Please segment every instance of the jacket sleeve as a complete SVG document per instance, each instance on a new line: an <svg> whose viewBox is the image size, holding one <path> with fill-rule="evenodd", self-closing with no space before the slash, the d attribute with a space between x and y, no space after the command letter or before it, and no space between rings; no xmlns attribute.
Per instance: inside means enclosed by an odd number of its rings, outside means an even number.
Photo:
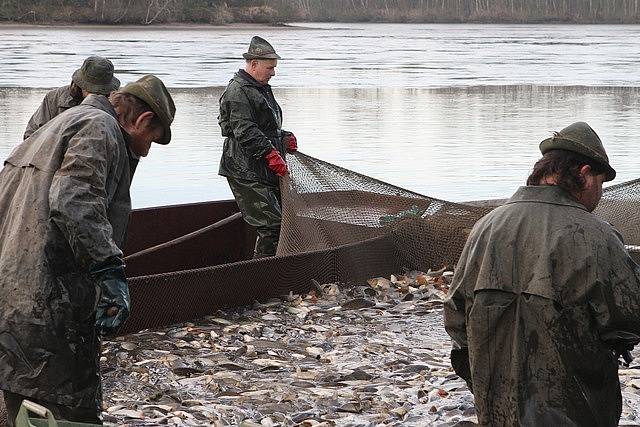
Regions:
<svg viewBox="0 0 640 427"><path fill-rule="evenodd" d="M54 117L55 113L51 108L56 108L52 105L54 100L53 99L52 92L49 92L44 98L42 102L34 114L33 114L28 123L23 137L25 140L31 136L34 132L45 124Z"/></svg>
<svg viewBox="0 0 640 427"><path fill-rule="evenodd" d="M617 348L637 344L640 340L640 268L629 256L619 235L612 231L608 239L602 239L609 244L599 246L595 252L595 263L597 267L598 275L595 284L588 294L589 304L597 323L601 339L613 348Z"/></svg>
<svg viewBox="0 0 640 427"><path fill-rule="evenodd" d="M248 155L258 159L262 158L271 151L274 147L268 138L259 128L253 113L255 106L251 105L250 99L245 92L238 88L231 92L227 92L220 100L220 124L223 136L234 138L243 148Z"/></svg>
<svg viewBox="0 0 640 427"><path fill-rule="evenodd" d="M69 244L77 262L84 271L88 271L114 257L119 257L123 254L114 241L112 227L107 216L108 205L106 183L110 169L118 167L119 140L112 130L104 128L100 123L93 119L93 124L89 121L74 135L70 139L60 167L54 174L49 194L50 218L59 228Z"/></svg>
<svg viewBox="0 0 640 427"><path fill-rule="evenodd" d="M458 263L458 269L456 270L452 284L444 304L444 322L446 331L452 339L451 362L453 368L457 375L466 381L470 389L472 389L466 322L466 311L465 300L463 292L464 288L463 278L465 277L465 264L469 245L467 245L464 250Z"/></svg>

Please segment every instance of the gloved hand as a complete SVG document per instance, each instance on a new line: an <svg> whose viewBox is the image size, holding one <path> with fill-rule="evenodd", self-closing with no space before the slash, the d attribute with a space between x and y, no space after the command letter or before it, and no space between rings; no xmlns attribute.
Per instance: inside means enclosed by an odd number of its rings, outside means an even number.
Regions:
<svg viewBox="0 0 640 427"><path fill-rule="evenodd" d="M129 316L131 303L130 298L129 291L124 272L124 266L120 260L119 264L112 264L91 272L97 281L101 291L101 295L98 303L96 317L96 328L100 334L105 334L113 332L119 328L126 320Z"/></svg>
<svg viewBox="0 0 640 427"><path fill-rule="evenodd" d="M622 342L618 342L613 345L613 349L616 357L618 360L621 356L624 360L623 365L628 366L632 363L634 359L631 353L637 343Z"/></svg>
<svg viewBox="0 0 640 427"><path fill-rule="evenodd" d="M265 157L267 161L269 168L277 175L281 177L285 175L288 171L287 165L284 160L280 154L276 149L272 149L272 151L268 153Z"/></svg>
<svg viewBox="0 0 640 427"><path fill-rule="evenodd" d="M626 331L616 330L601 334L601 339L610 346L614 353L616 358L623 357L625 366L628 366L633 360L631 353L634 347L640 343L640 336Z"/></svg>
<svg viewBox="0 0 640 427"><path fill-rule="evenodd" d="M296 136L292 133L288 133L287 136L287 151L291 152L295 152L298 148L297 144L297 140Z"/></svg>
<svg viewBox="0 0 640 427"><path fill-rule="evenodd" d="M450 355L451 364L455 371L458 376L465 380L467 384L469 389L473 392L472 380L470 368L469 353L468 348L460 349L462 348L452 348ZM456 343L453 347L458 347Z"/></svg>

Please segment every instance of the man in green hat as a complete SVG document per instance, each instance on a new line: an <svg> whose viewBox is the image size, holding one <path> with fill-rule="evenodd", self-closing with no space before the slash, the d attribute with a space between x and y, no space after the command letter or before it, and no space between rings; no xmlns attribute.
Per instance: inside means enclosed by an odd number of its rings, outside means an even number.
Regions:
<svg viewBox="0 0 640 427"><path fill-rule="evenodd" d="M147 155L152 142L168 144L171 138L170 126L175 114L175 104L163 83L154 75L147 75L107 97L91 94L79 105L61 113L16 147L6 160L0 174L0 263L0 382L11 427L23 398L27 398L49 408L57 419L101 424L100 334L113 332L127 319L130 309L129 291L125 277L122 253L131 206L129 191L132 175L131 160Z"/></svg>
<svg viewBox="0 0 640 427"><path fill-rule="evenodd" d="M285 161L285 151L293 152L297 150L297 140L293 133L282 130L282 111L276 100L268 83L275 74L275 69L280 58L271 45L261 37L253 36L247 52L242 55L246 61L245 68L238 71L228 85L220 100L220 113L218 119L225 140L218 174L226 177L233 194L246 222L256 228L258 236L254 252L256 258L275 255L279 238L281 221L281 207L279 179L289 171Z"/></svg>
<svg viewBox="0 0 640 427"><path fill-rule="evenodd" d="M601 198L603 182L614 180L615 174L599 137L586 123L577 122L558 132L539 145L543 156L535 165L526 186L519 188L507 203L486 215L472 229L458 264L445 305L445 328L453 340L451 362L456 372L467 381L474 395L479 425L505 426L520 425L577 425L617 426L621 413L621 391L617 373L618 355L640 342L640 270L627 253L620 236L611 226L592 213Z"/></svg>
<svg viewBox="0 0 640 427"><path fill-rule="evenodd" d="M90 94L99 94L108 96L113 91L118 89L120 85L119 80L113 76L114 72L114 67L110 60L97 56L91 56L84 60L82 66L73 73L71 84L53 90L47 93L39 107L28 122L23 139L30 137L37 129L62 112L81 103L83 99Z"/></svg>

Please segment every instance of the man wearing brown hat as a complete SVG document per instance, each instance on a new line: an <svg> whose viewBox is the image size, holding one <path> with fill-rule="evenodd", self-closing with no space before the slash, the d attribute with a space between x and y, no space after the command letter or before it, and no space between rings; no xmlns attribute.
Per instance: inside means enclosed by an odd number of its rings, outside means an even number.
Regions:
<svg viewBox="0 0 640 427"><path fill-rule="evenodd" d="M627 253L620 236L611 226L592 213L601 198L603 182L614 180L615 175L599 137L586 123L577 122L558 132L539 145L543 156L535 165L525 187L520 187L507 203L482 218L472 229L458 264L445 305L445 328L454 341L451 359L454 370L472 387L479 424L495 426L533 425L617 426L621 413L621 392L617 371L619 354L632 348L640 339L640 270Z"/></svg>
<svg viewBox="0 0 640 427"><path fill-rule="evenodd" d="M279 178L289 172L285 160L285 151L293 152L297 150L297 141L293 133L282 130L282 111L275 99L268 82L274 76L279 56L267 41L255 35L251 41L248 51L242 55L246 61L245 68L238 71L228 85L220 100L220 113L218 119L225 140L218 174L226 177L245 221L256 229L258 236L254 253L255 258L275 255L279 238L281 219L281 205L279 183Z"/></svg>
<svg viewBox="0 0 640 427"><path fill-rule="evenodd" d="M114 67L110 60L97 56L91 56L84 60L82 66L73 73L70 85L58 88L47 93L39 107L28 122L23 139L30 137L37 129L62 112L81 103L84 98L90 94L99 94L108 96L113 91L118 89L120 85L119 80L113 76Z"/></svg>
<svg viewBox="0 0 640 427"><path fill-rule="evenodd" d="M27 398L50 409L56 418L78 422L101 423L101 383L99 371L100 334L113 332L129 317L130 301L122 257L122 251L131 205L129 191L132 176L131 159L147 155L152 142L168 144L171 138L170 126L175 113L175 104L163 83L155 76L147 75L107 97L89 94L81 104L58 115L13 150L0 173L0 254L0 381L11 426L23 399Z"/></svg>

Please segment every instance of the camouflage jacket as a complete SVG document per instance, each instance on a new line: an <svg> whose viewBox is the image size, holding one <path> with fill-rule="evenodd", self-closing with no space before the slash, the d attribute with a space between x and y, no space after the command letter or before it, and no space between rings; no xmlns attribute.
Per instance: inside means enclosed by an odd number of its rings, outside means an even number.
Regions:
<svg viewBox="0 0 640 427"><path fill-rule="evenodd" d="M70 108L79 104L79 102L70 95L70 86L65 86L50 91L46 94L42 102L39 107L29 120L23 138L26 139L31 136L34 132L56 116Z"/></svg>
<svg viewBox="0 0 640 427"><path fill-rule="evenodd" d="M510 200L481 219L472 230L459 261L445 306L445 328L454 341L452 364L457 373L472 386L480 425L502 426L529 425L598 426L616 426L620 417L622 401L614 348L628 343L629 334L640 335L640 270L628 255L620 237L611 226L594 215L556 186L520 187Z"/></svg>
<svg viewBox="0 0 640 427"><path fill-rule="evenodd" d="M242 77L244 73L236 73L220 99L220 112L218 120L222 133L225 138L219 170L219 175L260 182L271 185L278 185L278 177L268 167L264 156L275 148L284 156L283 138L284 134L281 129L282 119L282 110L275 100L269 85L261 85L251 78Z"/></svg>
<svg viewBox="0 0 640 427"><path fill-rule="evenodd" d="M95 331L95 312L99 291L89 272L93 267L122 254L120 248L123 244L131 208L129 195L130 177L128 149L113 109L107 98L99 95L89 95L82 104L55 117L31 137L16 147L5 162L0 176L0 301L0 389L67 406L93 408L100 399L99 356L99 339Z"/></svg>

